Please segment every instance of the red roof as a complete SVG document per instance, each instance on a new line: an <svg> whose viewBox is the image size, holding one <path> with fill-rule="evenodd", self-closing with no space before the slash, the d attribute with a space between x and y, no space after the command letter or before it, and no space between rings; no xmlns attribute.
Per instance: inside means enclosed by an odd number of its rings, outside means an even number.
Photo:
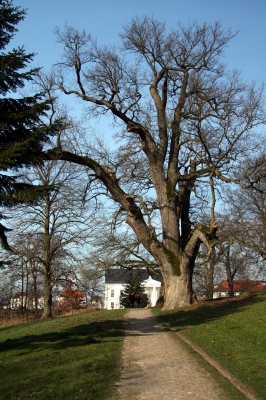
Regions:
<svg viewBox="0 0 266 400"><path fill-rule="evenodd" d="M243 293L259 291L266 290L266 286L261 283L257 281L245 280L234 280L233 282L233 286L234 292L238 292ZM228 292L228 280L224 280L215 288L215 292Z"/></svg>

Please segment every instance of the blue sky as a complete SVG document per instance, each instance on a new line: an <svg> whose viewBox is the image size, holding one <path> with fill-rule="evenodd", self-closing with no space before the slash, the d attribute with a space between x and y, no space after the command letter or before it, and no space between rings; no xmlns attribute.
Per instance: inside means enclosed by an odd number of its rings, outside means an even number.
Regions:
<svg viewBox="0 0 266 400"><path fill-rule="evenodd" d="M56 44L53 31L56 26L63 28L66 21L75 28L84 29L98 39L99 44L116 44L119 40L118 34L122 31L122 27L128 23L132 17L145 15L152 16L166 22L167 27L174 28L179 20L184 25L195 20L202 22L213 22L219 19L225 28L240 29L240 33L232 41L226 52L225 59L231 69L237 68L242 71L242 77L247 81L266 82L266 0L159 0L55 0L13 0L13 5L28 9L26 19L17 26L19 30L11 46L24 45L27 52L37 52L33 66L44 67L44 71L49 71L53 63L59 60L61 49L60 45Z"/></svg>

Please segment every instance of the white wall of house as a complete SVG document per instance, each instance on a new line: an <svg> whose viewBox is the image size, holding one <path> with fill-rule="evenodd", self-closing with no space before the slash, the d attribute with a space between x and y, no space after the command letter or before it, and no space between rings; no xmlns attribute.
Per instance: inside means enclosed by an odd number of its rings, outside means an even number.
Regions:
<svg viewBox="0 0 266 400"><path fill-rule="evenodd" d="M120 308L120 296L121 290L122 292L124 288L123 284L119 283L107 283L109 284L105 284L104 297L104 308L107 309L116 309Z"/></svg>
<svg viewBox="0 0 266 400"><path fill-rule="evenodd" d="M11 298L10 301L10 308L12 309L21 308L22 306L25 307L26 301L26 294L23 295L25 296L19 295L20 296L17 295ZM35 296L34 298L30 297L31 298L27 297L27 308L31 309L35 309L36 308L35 303ZM43 309L44 307L44 299L41 295L37 300L37 309Z"/></svg>
<svg viewBox="0 0 266 400"><path fill-rule="evenodd" d="M104 300L104 309L116 309L120 308L120 295L124 288L124 285L120 283L105 283ZM161 282L152 279L150 275L149 278L143 281L142 283L148 296L150 300L150 306L154 307L159 297Z"/></svg>
<svg viewBox="0 0 266 400"><path fill-rule="evenodd" d="M228 292L215 292L213 293L213 297L214 299L218 298L222 298L229 297L229 296ZM238 292L234 292L234 296L239 296L244 294L245 293Z"/></svg>

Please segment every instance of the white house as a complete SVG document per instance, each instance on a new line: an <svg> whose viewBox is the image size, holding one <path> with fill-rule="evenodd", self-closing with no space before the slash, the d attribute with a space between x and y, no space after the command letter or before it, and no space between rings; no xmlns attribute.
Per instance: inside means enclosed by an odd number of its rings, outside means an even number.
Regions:
<svg viewBox="0 0 266 400"><path fill-rule="evenodd" d="M23 292L19 292L15 294L15 295L11 297L10 302L10 308L13 309L20 308L23 306L24 308L27 303L27 309L35 309L35 308L39 309L43 309L44 307L44 297L33 292L27 292L29 293ZM35 305L36 300L37 304Z"/></svg>
<svg viewBox="0 0 266 400"><path fill-rule="evenodd" d="M120 295L124 288L125 283L129 276L130 271L119 270L115 269L112 269L107 272L105 276L104 295L104 309L116 309L120 308ZM149 306L154 307L159 297L161 283L161 276L151 276L147 272L143 270L139 270L140 275L142 283L148 296L150 300Z"/></svg>

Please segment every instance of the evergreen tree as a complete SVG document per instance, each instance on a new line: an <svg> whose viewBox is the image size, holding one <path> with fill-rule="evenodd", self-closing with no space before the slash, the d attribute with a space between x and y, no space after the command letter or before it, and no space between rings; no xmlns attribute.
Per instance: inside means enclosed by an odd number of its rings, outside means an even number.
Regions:
<svg viewBox="0 0 266 400"><path fill-rule="evenodd" d="M130 307L130 296L132 293L136 296L138 293L140 296L140 307L146 307L149 301L147 294L145 292L145 288L142 284L140 275L138 271L131 271L128 278L125 283L123 292L122 293L120 297L120 303L123 307L127 308Z"/></svg>
<svg viewBox="0 0 266 400"><path fill-rule="evenodd" d="M17 31L16 26L20 21L24 19L26 12L18 7L14 7L11 0L0 0L0 206L9 207L20 202L31 201L38 198L43 191L44 188L28 185L21 183L16 175L19 168L24 167L29 167L39 162L43 156L42 152L44 144L48 141L50 135L54 134L55 126L44 124L44 118L50 108L50 104L45 99L42 93L38 93L31 96L16 96L17 89L21 89L34 78L39 69L27 69L34 56L34 53L27 54L22 46L8 51L4 51ZM0 240L4 248L9 249L5 233L8 229L0 223ZM5 218L0 212L0 219Z"/></svg>

